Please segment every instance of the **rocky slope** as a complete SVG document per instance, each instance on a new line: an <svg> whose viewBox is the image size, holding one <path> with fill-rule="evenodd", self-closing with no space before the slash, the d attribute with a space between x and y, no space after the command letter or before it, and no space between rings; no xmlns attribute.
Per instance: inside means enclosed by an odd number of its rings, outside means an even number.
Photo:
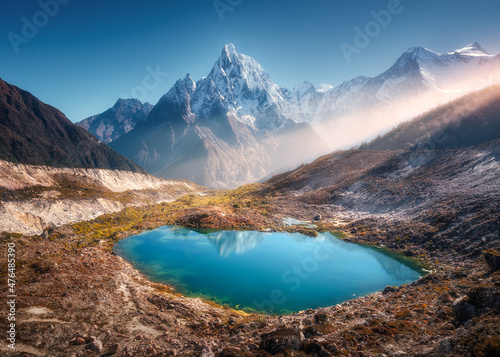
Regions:
<svg viewBox="0 0 500 357"><path fill-rule="evenodd" d="M98 138L102 142L106 144L129 132L140 122L144 122L154 106L148 103L142 103L136 99L118 99L114 105L109 109L102 113L82 120L75 124L87 130Z"/></svg>
<svg viewBox="0 0 500 357"><path fill-rule="evenodd" d="M105 145L98 142L96 138L82 128L77 126L70 121L58 110L40 101L31 94L0 79L0 138L0 159L12 162L27 164L47 165L55 167L73 167L116 169L138 172L145 172L142 168L127 158L115 152Z"/></svg>
<svg viewBox="0 0 500 357"><path fill-rule="evenodd" d="M77 222L92 219L107 213L120 211L129 206L138 206L155 203L173 201L184 194L198 192L201 188L188 182L163 180L149 175L117 170L56 168L18 164L0 161L0 170L2 174L0 180L0 231L28 234L41 234L45 229L57 227L72 222Z"/></svg>
<svg viewBox="0 0 500 357"><path fill-rule="evenodd" d="M400 125L386 134L377 138L368 144L361 145L360 149L369 150L392 150L415 149L454 149L469 146L496 139L500 137L500 86L493 86L478 92L472 93L445 105L439 107Z"/></svg>
<svg viewBox="0 0 500 357"><path fill-rule="evenodd" d="M498 244L498 234L497 229L500 224L499 190L500 186L500 141L496 140L473 147L454 150L374 151L346 151L330 154L290 172L277 176L267 182L270 190L309 204L333 205L347 210L389 219L407 219L439 226L440 233L435 233L427 243L448 249L460 249L464 252L475 253L488 246Z"/></svg>

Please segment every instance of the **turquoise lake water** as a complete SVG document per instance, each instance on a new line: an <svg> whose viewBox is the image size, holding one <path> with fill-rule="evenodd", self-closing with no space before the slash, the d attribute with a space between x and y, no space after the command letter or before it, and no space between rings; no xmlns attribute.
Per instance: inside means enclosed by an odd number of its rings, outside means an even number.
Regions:
<svg viewBox="0 0 500 357"><path fill-rule="evenodd" d="M287 313L300 311L309 308L326 307L381 290L388 285L400 285L411 282L422 276L422 272L408 260L375 248L345 242L328 233L323 233L314 238L299 234L246 231L220 231L202 232L175 226L167 226L126 238L115 245L115 252L131 263L152 280L173 285L180 293L195 297L201 297L244 310L272 313Z"/></svg>

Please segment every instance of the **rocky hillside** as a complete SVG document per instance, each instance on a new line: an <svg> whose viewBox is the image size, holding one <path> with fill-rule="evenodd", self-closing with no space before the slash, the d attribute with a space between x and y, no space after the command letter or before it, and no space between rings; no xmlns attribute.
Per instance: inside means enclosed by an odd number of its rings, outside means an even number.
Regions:
<svg viewBox="0 0 500 357"><path fill-rule="evenodd" d="M118 99L115 104L111 108L100 114L95 115L78 122L75 124L87 130L98 138L102 142L106 144L129 132L140 122L144 122L154 106L148 103L142 103L136 99Z"/></svg>
<svg viewBox="0 0 500 357"><path fill-rule="evenodd" d="M410 121L401 124L396 128L384 135L379 137L368 144L361 145L360 149L369 150L435 149L453 149L473 145L500 138L500 86L493 86L480 91L469 94L448 104L441 106Z"/></svg>
<svg viewBox="0 0 500 357"><path fill-rule="evenodd" d="M176 199L185 194L204 191L201 187L188 182L180 181L169 181L144 174L118 170L55 168L44 166L37 166L16 164L0 160L0 231L30 234L41 234L46 228L52 228L68 223L88 220L107 213L120 211L130 206L138 206L161 202L169 202Z"/></svg>
<svg viewBox="0 0 500 357"><path fill-rule="evenodd" d="M313 162L281 175L275 176L266 183L270 186L263 192L276 192L307 204L332 205L353 212L399 220L411 220L428 224L439 228L439 233L434 235L430 244L435 244L440 247L458 247L470 253L477 252L486 247L498 243L498 228L500 221L500 139L467 148L452 150L376 151L355 150L338 152L324 156Z"/></svg>
<svg viewBox="0 0 500 357"><path fill-rule="evenodd" d="M145 172L142 168L127 158L115 152L105 145L98 142L96 138L82 128L74 124L55 108L43 103L31 94L0 79L0 138L0 159L16 163L43 165L55 167L116 169L137 172Z"/></svg>

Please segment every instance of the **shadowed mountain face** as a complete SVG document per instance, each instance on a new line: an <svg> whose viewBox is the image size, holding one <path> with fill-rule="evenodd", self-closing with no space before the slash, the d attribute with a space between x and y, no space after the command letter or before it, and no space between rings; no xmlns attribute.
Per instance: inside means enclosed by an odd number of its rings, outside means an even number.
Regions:
<svg viewBox="0 0 500 357"><path fill-rule="evenodd" d="M87 130L97 137L100 141L106 144L129 132L140 122L145 121L153 107L151 104L147 103L142 104L138 99L118 99L113 107L100 114L92 116L81 121L75 124Z"/></svg>
<svg viewBox="0 0 500 357"><path fill-rule="evenodd" d="M469 94L446 105L441 106L410 121L400 124L397 128L367 144L361 146L361 149L372 150L430 149L455 149L461 147L470 146L500 138L500 86L493 86L480 91Z"/></svg>
<svg viewBox="0 0 500 357"><path fill-rule="evenodd" d="M267 74L253 58L237 53L233 45L226 45L209 75L195 84L189 75L179 81L161 98L144 123L140 123L129 133L110 143L111 147L144 166L149 172L164 178L186 179L203 185L214 187L232 187L257 180L275 170L312 159L327 151L328 147L308 123L296 123L290 114L289 107L281 88L272 82Z"/></svg>
<svg viewBox="0 0 500 357"><path fill-rule="evenodd" d="M74 167L115 169L144 172L142 168L127 158L115 152L105 145L99 143L95 137L85 130L75 125L58 110L41 102L29 93L5 82L0 79L0 138L0 159L17 163L43 165L74 168Z"/></svg>

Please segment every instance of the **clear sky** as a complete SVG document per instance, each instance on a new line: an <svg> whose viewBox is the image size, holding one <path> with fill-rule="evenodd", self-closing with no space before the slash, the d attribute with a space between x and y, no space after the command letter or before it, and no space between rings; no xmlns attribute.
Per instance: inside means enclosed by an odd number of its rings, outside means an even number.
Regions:
<svg viewBox="0 0 500 357"><path fill-rule="evenodd" d="M441 52L447 52L477 41L491 54L500 53L500 1L496 0L315 0L307 1L285 0L118 0L18 0L3 2L0 17L0 78L31 92L40 99L60 109L74 122L107 109L120 97L129 97L134 94L154 104L179 79L190 73L195 81L207 75L226 43L233 43L239 52L252 56L268 71L272 80L281 86L292 88L301 81L308 80L317 85L323 82L335 85L359 75L376 75L387 69L409 46L422 46ZM341 42L354 46L355 26L365 32L367 25L372 37L347 60L340 47ZM374 19L372 12L392 10L391 19L382 16L383 27L370 24ZM157 71L156 75L148 77L148 73Z"/></svg>

